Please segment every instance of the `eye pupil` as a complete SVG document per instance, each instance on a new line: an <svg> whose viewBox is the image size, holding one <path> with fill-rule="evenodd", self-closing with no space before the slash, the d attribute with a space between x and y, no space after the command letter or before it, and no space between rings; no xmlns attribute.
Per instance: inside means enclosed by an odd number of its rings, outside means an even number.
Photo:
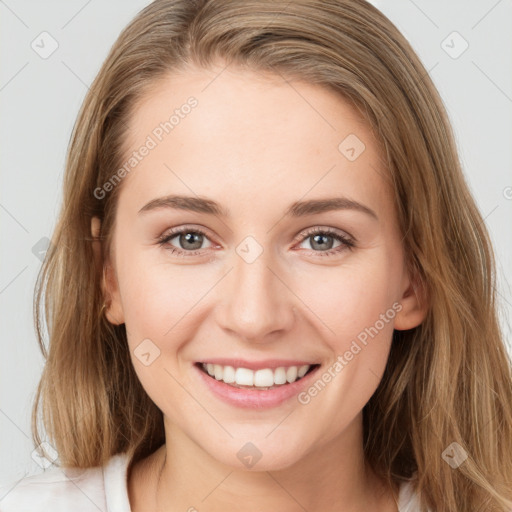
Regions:
<svg viewBox="0 0 512 512"><path fill-rule="evenodd" d="M316 234L318 235L313 235L312 240L313 238L313 242L311 245L312 248L327 249L331 249L333 244L333 237L332 237L328 235L320 234ZM327 238L330 239L330 242L324 243L318 240L325 239ZM314 246L317 245L317 247Z"/></svg>
<svg viewBox="0 0 512 512"><path fill-rule="evenodd" d="M199 233L189 232L187 233L181 234L179 239L180 245L184 248L190 249L192 250L196 249L200 249L203 241L202 238L204 236ZM192 247L185 245L187 244L192 244Z"/></svg>

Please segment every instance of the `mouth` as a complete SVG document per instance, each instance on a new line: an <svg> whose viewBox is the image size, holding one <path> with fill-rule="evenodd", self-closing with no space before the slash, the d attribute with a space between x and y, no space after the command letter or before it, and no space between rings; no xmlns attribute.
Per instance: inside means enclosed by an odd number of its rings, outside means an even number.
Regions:
<svg viewBox="0 0 512 512"><path fill-rule="evenodd" d="M219 381L229 386L234 388L266 391L286 387L304 378L318 368L320 364L307 364L250 369L243 366L226 365L202 362L195 363L196 367L213 380Z"/></svg>

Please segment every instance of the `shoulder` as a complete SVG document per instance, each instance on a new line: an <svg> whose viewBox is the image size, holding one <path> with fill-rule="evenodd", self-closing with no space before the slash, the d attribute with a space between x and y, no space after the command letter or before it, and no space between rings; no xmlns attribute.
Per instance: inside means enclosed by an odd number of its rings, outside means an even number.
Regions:
<svg viewBox="0 0 512 512"><path fill-rule="evenodd" d="M123 453L113 456L106 465L86 469L53 467L39 474L27 476L0 484L0 511L5 512L41 512L45 511L62 512L72 510L76 512L130 512L126 481L127 455Z"/></svg>

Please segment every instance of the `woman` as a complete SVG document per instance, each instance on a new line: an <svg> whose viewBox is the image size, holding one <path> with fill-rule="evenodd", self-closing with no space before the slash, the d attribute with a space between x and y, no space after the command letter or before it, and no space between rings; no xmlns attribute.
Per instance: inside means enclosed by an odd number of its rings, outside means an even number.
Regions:
<svg viewBox="0 0 512 512"><path fill-rule="evenodd" d="M497 321L492 248L484 224L464 180L447 115L428 74L403 36L378 10L361 0L313 1L156 1L143 10L121 34L85 98L69 148L62 211L40 278L36 300L41 348L47 359L32 418L36 445L43 439L36 423L40 408L50 443L58 454L60 467L21 482L1 500L2 510L45 510L58 505L79 510L298 510L461 511L506 510L512 507L512 412L511 369ZM43 345L43 312L49 328L49 350Z"/></svg>

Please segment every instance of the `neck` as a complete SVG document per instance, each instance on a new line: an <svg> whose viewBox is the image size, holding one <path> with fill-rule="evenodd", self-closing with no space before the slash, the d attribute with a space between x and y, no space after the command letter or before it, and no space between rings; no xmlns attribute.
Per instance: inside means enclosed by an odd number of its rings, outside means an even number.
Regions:
<svg viewBox="0 0 512 512"><path fill-rule="evenodd" d="M272 470L240 469L220 463L214 459L175 425L165 423L166 443L144 461L134 476L144 483L145 490L138 493L131 491L132 511L137 512L139 503L146 505L140 510L148 510L148 503L153 503L151 509L168 512L183 511L193 512L206 510L213 512L239 509L242 501L244 512L256 512L275 509L285 512L301 510L331 512L359 512L365 510L378 510L384 512L397 512L396 498L392 489L386 488L364 462L361 416L347 427L340 438L329 440L309 451L307 455L284 469Z"/></svg>

